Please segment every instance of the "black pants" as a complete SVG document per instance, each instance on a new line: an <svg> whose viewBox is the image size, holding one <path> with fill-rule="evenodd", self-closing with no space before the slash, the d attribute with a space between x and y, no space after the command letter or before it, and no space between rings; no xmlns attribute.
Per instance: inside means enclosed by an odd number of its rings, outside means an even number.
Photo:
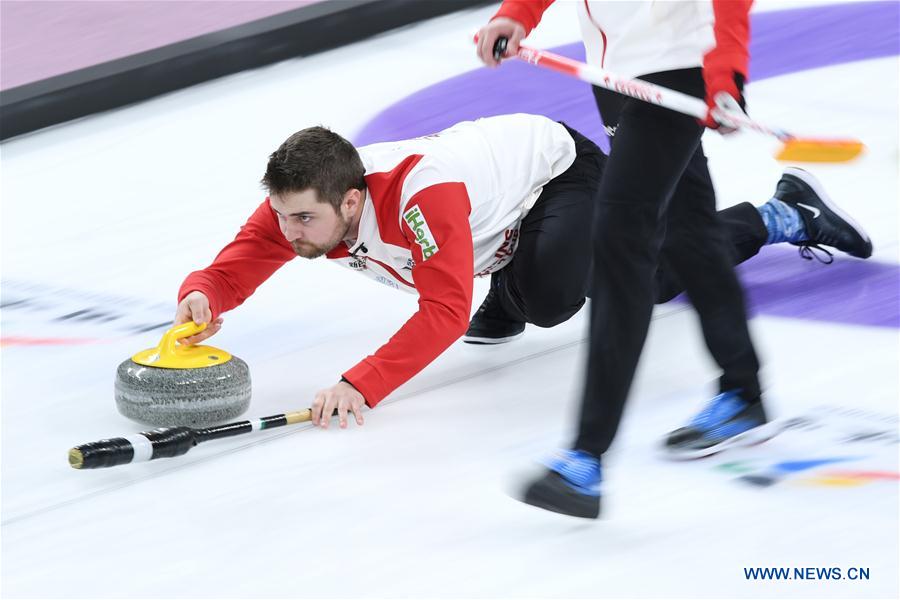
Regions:
<svg viewBox="0 0 900 600"><path fill-rule="evenodd" d="M552 327L566 321L579 311L590 293L592 277L592 226L602 177L607 158L595 144L573 129L567 128L575 141L577 156L571 167L546 185L534 207L522 221L519 245L511 262L500 273L501 298L506 311L517 318L541 327ZM717 212L732 264L739 264L756 255L765 244L769 234L756 207L747 201ZM657 305L667 302L686 289L670 261L664 245L655 277ZM604 114L619 115L608 108ZM615 100L624 97L614 93Z"/></svg>
<svg viewBox="0 0 900 600"><path fill-rule="evenodd" d="M523 220L518 247L512 261L499 273L502 301L506 311L517 318L542 327L552 327L567 320L581 308L590 292L592 276L592 225L602 177L607 159L595 144L573 129L568 129L576 143L577 158L569 169L546 185L535 206ZM755 206L745 202L717 212L717 217L727 241L729 258L735 265L756 255L767 240L768 232ZM666 303L686 289L669 260L667 252L662 252L655 278L656 289L655 303ZM618 115L607 107L605 114Z"/></svg>
<svg viewBox="0 0 900 600"><path fill-rule="evenodd" d="M605 114L607 126L616 122L609 158L602 178L594 219L593 242L594 254L589 354L576 448L599 456L608 450L617 430L649 326L652 308L661 288L657 271L659 263L685 289L699 316L706 344L722 372L720 390L738 390L747 401L759 398L758 362L748 330L743 292L731 265L735 257L715 213L715 198L700 140L703 129L693 118L629 98L622 103L617 120ZM649 81L699 97L704 95L701 69L687 69L646 76Z"/></svg>
<svg viewBox="0 0 900 600"><path fill-rule="evenodd" d="M494 276L500 278L498 290L506 312L518 319L543 327L551 327L567 320L582 307L588 294L592 260L592 228L594 211L598 201L599 185L607 158L594 143L576 131L567 128L576 145L576 159L569 168L546 185L536 203L522 221L519 233L519 242L512 261Z"/></svg>

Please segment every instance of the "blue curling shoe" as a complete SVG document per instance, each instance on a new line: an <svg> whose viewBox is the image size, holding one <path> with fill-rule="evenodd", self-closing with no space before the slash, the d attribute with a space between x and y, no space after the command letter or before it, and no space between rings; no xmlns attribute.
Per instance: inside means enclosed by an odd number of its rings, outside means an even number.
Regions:
<svg viewBox="0 0 900 600"><path fill-rule="evenodd" d="M715 396L708 404L689 424L670 433L665 440L664 449L669 456L675 458L699 458L715 454L728 448L758 444L773 437L774 433L767 427L768 419L760 399L750 402L743 400L736 391L728 391Z"/></svg>
<svg viewBox="0 0 900 600"><path fill-rule="evenodd" d="M601 467L600 460L587 452L576 450L567 450L561 452L547 463L547 473L527 486L523 499L525 503L547 510L571 516L585 518L598 518L600 510L600 499Z"/></svg>

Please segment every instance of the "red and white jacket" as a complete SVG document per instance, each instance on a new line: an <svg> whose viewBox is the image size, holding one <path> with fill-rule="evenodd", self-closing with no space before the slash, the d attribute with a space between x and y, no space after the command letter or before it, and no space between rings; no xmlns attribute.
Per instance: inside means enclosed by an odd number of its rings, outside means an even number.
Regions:
<svg viewBox="0 0 900 600"><path fill-rule="evenodd" d="M578 0L578 14L588 62L613 71L624 77L633 77L671 70L698 67L728 69L743 74L746 80L748 73L749 13L752 0ZM544 12L555 0L505 0L494 18L505 17L521 22L528 34L537 26Z"/></svg>
<svg viewBox="0 0 900 600"><path fill-rule="evenodd" d="M367 192L360 217L358 239L352 248L342 244L326 255L328 259L396 289L419 294L419 309L389 341L343 374L372 407L430 363L466 331L471 311L474 275L486 275L503 267L515 252L521 220L533 206L545 185L570 167L575 158L574 140L561 124L540 116L513 114L460 123L437 134L409 140L370 145L358 149L366 170ZM296 254L279 229L277 217L266 199L208 268L189 274L179 290L179 300L196 289L209 298L214 317L241 304L256 288Z"/></svg>

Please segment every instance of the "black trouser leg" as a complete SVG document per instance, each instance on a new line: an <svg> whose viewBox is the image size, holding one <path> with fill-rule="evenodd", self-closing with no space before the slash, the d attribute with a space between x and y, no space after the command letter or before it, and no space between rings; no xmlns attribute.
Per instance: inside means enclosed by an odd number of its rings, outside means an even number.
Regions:
<svg viewBox="0 0 900 600"><path fill-rule="evenodd" d="M721 226L716 213L716 200L706 161L702 148L698 146L679 182L671 201L667 216L667 233L663 246L661 259L683 285L699 317L702 333L711 355L722 370L720 381L720 391L739 390L746 400L755 400L760 394L758 378L759 365L749 332L742 288L734 271L732 245L727 241L726 232Z"/></svg>
<svg viewBox="0 0 900 600"><path fill-rule="evenodd" d="M741 203L718 212L717 216L731 251L732 264L739 264L756 255L767 240L768 232L756 208L748 203ZM594 86L592 90L607 134L613 137L617 128L620 113L628 97ZM665 244L656 276L657 286L657 303L667 302L685 290L684 284L680 281L668 260ZM699 183L701 195L714 198L714 193L706 165L692 159L692 166L695 162L706 175L695 176L695 185Z"/></svg>
<svg viewBox="0 0 900 600"><path fill-rule="evenodd" d="M712 333L727 317L744 320L742 295L738 286L739 307L722 310L715 304L718 300L734 302L730 281L724 281L725 293L711 292L693 266L681 259L692 254L692 246L676 240L692 237L681 229L692 225L693 213L706 214L705 197L698 199L686 193L678 197L679 211L667 224L667 210L686 170L699 152L701 128L693 119L635 100L624 100L618 118L606 118L606 125L615 127L611 153L603 176L594 229L594 279L592 287L591 338L579 431L575 446L599 456L609 448L619 423L646 335L656 293L656 271L665 235L675 236L674 272L690 292L701 294L698 309L710 349L729 365L734 357L719 347L721 339ZM666 72L645 79L701 97L703 92L700 69ZM730 256L721 253L721 240L714 215L695 226L713 235L712 250L697 251L704 260L730 271ZM751 344L748 351L755 361ZM719 261L712 258L718 251Z"/></svg>
<svg viewBox="0 0 900 600"><path fill-rule="evenodd" d="M739 264L755 256L767 241L768 233L757 208L750 203L744 202L717 212L717 218L729 249L732 264ZM665 251L665 245L656 275L657 293L656 303L666 303L686 289L683 282L679 279Z"/></svg>
<svg viewBox="0 0 900 600"><path fill-rule="evenodd" d="M606 158L594 143L570 129L576 144L577 158L569 169L549 182L544 188L537 202L523 220L519 233L519 242L513 259L502 271L501 285L505 293L501 294L505 309L513 316L542 327L551 327L567 320L583 306L587 291L591 260L592 219L602 172Z"/></svg>

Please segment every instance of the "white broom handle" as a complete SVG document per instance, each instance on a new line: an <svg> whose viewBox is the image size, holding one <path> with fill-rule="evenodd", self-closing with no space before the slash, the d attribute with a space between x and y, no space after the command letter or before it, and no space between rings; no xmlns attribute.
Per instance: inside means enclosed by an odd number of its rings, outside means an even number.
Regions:
<svg viewBox="0 0 900 600"><path fill-rule="evenodd" d="M638 79L623 77L607 70L546 51L520 45L516 57L523 61L569 75L597 86L634 98L670 109L696 118L702 121L706 120L708 108L704 101L692 96ZM771 135L782 141L793 140L794 136L780 128L770 127L751 119L745 114L720 108L713 108L712 117L717 121Z"/></svg>

